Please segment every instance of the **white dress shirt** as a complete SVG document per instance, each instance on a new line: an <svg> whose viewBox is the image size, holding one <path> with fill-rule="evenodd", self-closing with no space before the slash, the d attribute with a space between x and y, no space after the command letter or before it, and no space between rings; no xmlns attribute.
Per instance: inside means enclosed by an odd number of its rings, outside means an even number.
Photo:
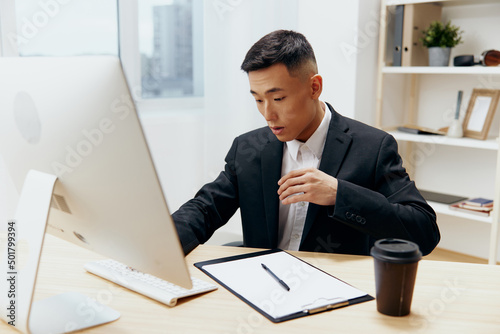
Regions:
<svg viewBox="0 0 500 334"><path fill-rule="evenodd" d="M295 139L285 143L283 152L281 177L293 170L312 167L317 169L320 163L323 150L325 143L329 125L331 118L331 113L324 103L320 102L325 114L319 126L309 139L304 143ZM283 205L280 200L279 211L279 224L278 247L282 249L291 250L298 250L300 245L309 202L300 202L287 205Z"/></svg>

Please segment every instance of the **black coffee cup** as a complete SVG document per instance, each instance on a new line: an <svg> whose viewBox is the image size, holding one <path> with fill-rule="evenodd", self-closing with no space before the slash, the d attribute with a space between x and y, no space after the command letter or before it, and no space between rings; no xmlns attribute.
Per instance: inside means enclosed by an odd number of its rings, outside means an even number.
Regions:
<svg viewBox="0 0 500 334"><path fill-rule="evenodd" d="M416 276L418 263L422 256L417 244L406 240L389 238L376 241L371 250L371 254L374 260L376 291L377 309L380 313L393 316L403 316L410 313L411 304Z"/></svg>

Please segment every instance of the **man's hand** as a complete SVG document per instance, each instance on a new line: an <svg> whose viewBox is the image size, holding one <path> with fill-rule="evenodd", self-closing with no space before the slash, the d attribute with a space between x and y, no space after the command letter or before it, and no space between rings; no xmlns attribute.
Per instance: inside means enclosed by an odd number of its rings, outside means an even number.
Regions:
<svg viewBox="0 0 500 334"><path fill-rule="evenodd" d="M337 179L315 168L307 168L292 171L281 178L278 182L279 187L278 192L279 197L283 204L289 204L304 201L321 205L326 206L335 204L338 184Z"/></svg>

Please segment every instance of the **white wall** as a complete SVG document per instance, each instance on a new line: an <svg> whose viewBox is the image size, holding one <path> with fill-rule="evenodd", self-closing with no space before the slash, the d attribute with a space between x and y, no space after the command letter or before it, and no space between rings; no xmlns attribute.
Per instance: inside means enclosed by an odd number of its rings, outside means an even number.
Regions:
<svg viewBox="0 0 500 334"><path fill-rule="evenodd" d="M187 199L192 198L204 180L200 171L204 170L204 159L202 159L204 152L204 123L203 110L188 111L168 113L144 113L140 117L156 168L159 173L159 177L166 196L169 209L173 212L184 203Z"/></svg>
<svg viewBox="0 0 500 334"><path fill-rule="evenodd" d="M376 74L380 1L366 0L346 1L311 0L307 1L299 1L298 30L306 36L314 48L319 68L319 73L323 76L324 82L322 98L331 103L334 108L343 115L373 124L374 118L375 84Z"/></svg>

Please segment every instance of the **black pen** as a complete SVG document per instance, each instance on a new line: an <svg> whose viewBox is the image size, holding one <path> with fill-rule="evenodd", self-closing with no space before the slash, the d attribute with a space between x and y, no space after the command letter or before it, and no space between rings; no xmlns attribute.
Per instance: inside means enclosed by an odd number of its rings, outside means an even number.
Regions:
<svg viewBox="0 0 500 334"><path fill-rule="evenodd" d="M265 264L261 263L262 267L274 278L288 291L290 290L289 286L275 274L268 268Z"/></svg>

